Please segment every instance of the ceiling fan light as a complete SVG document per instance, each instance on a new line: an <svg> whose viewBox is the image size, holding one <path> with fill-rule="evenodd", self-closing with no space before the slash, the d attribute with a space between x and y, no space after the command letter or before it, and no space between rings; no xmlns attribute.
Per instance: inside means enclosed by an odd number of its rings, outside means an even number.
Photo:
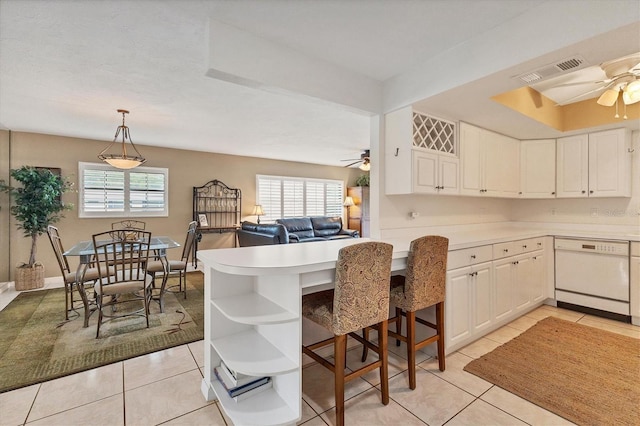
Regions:
<svg viewBox="0 0 640 426"><path fill-rule="evenodd" d="M359 167L362 171L370 171L370 162L365 160Z"/></svg>
<svg viewBox="0 0 640 426"><path fill-rule="evenodd" d="M640 80L635 80L626 86L623 92L623 100L626 106L627 105L633 104L640 101Z"/></svg>
<svg viewBox="0 0 640 426"><path fill-rule="evenodd" d="M614 105L619 95L619 90L609 89L602 93L602 94L596 102L600 105L609 107Z"/></svg>

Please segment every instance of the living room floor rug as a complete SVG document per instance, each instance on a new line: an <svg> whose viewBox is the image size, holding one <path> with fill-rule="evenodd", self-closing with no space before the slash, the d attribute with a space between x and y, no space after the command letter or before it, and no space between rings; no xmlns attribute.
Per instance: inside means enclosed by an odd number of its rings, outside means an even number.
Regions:
<svg viewBox="0 0 640 426"><path fill-rule="evenodd" d="M548 316L519 336L465 366L465 370L556 414L579 425L640 425L640 340Z"/></svg>
<svg viewBox="0 0 640 426"><path fill-rule="evenodd" d="M95 339L97 319L97 311L91 315L88 329L83 327L83 309L79 309L80 316L71 317L69 321L64 320L65 297L63 288L20 293L0 314L0 393L153 352L203 339L204 333L204 314L203 273L196 271L187 274L187 300L180 294L167 293L165 297L165 313L160 313L158 303L152 302L149 320L151 326L147 329L144 317L127 317L103 323L99 339ZM177 278L172 277L167 285L178 284Z"/></svg>

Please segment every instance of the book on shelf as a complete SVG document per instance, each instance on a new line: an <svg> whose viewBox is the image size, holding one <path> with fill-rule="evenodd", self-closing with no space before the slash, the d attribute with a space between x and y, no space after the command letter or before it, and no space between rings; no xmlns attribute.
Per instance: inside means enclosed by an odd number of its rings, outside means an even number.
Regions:
<svg viewBox="0 0 640 426"><path fill-rule="evenodd" d="M230 387L234 387L246 384L256 379L256 376L252 376L239 373L234 370L230 369L222 360L220 366L226 375L228 379L227 383L230 383Z"/></svg>
<svg viewBox="0 0 640 426"><path fill-rule="evenodd" d="M251 377L251 380L247 383L242 384L234 386L232 382L230 382L223 368L219 366L219 367L214 368L214 373L225 389L230 397L233 398L266 384L270 382L270 377Z"/></svg>
<svg viewBox="0 0 640 426"><path fill-rule="evenodd" d="M270 377L267 377L268 381L265 383L261 385L250 390L231 398L235 401L238 402L248 398L255 395L255 394L260 393L272 387L272 381Z"/></svg>

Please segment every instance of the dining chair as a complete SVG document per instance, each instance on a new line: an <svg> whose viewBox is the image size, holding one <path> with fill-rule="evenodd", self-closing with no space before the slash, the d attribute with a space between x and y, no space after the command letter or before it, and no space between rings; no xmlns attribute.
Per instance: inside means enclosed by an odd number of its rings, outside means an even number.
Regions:
<svg viewBox="0 0 640 426"><path fill-rule="evenodd" d="M186 272L190 253L191 254L196 236L197 222L193 221L189 223L181 257L179 260L174 260L162 259L149 262L147 267L147 271L153 278L152 295L152 299L158 301L160 307L160 311L164 313L164 295L168 290L166 286L168 278L171 274L177 272L179 279L179 283L171 288L178 286L178 293L182 292L185 300L187 296L186 289L187 291ZM163 279L160 288L156 290L155 283L155 275L163 273Z"/></svg>
<svg viewBox="0 0 640 426"><path fill-rule="evenodd" d="M381 381L382 403L387 406L389 399L387 344L387 321L389 313L389 284L393 245L381 242L365 242L344 247L339 251L335 275L335 288L302 296L302 313L304 317L322 326L333 333L334 337L302 347L303 352L334 373L334 386L336 406L336 420L338 425L344 425L344 384L378 367ZM349 373L345 373L347 340L348 334L378 353L378 360ZM354 332L376 323L382 333L377 345L365 340ZM314 350L334 343L334 364L314 352Z"/></svg>
<svg viewBox="0 0 640 426"><path fill-rule="evenodd" d="M146 222L135 220L128 219L119 221L112 223L112 230L123 229L141 230L145 230L146 226Z"/></svg>
<svg viewBox="0 0 640 426"><path fill-rule="evenodd" d="M47 233L57 260L63 279L65 286L65 320L69 320L69 312L74 311L74 288L78 291L84 291L84 288L79 288L79 286L84 286L84 282L95 281L99 277L97 268L88 268L80 270L81 276L79 281L78 279L77 272L72 272L67 259L64 255L64 250L58 228L50 224L47 228Z"/></svg>
<svg viewBox="0 0 640 426"><path fill-rule="evenodd" d="M151 238L151 232L136 230L133 236L130 230L121 229L94 234L92 238L99 277L94 287L98 312L98 320L96 338L99 338L101 326L105 317L109 320L134 315L146 317L146 327L149 328L149 314L150 288L153 278L145 272L148 261ZM136 310L125 309L117 310L116 305L127 306L141 302L143 302L143 307Z"/></svg>
<svg viewBox="0 0 640 426"><path fill-rule="evenodd" d="M389 335L396 338L396 344L400 347L400 341L406 342L409 376L409 386L412 390L416 388L416 351L432 343L437 342L437 353L439 369L445 372L444 329L444 309L448 247L448 239L441 236L425 236L411 241L407 262L407 267L404 276L400 275L391 277L390 304L395 306L395 316L389 319L389 324L395 323L396 332L388 330ZM416 322L436 330L436 334L418 342L416 340ZM416 316L416 311L435 305L435 324ZM405 336L402 333L402 319L404 315L407 319ZM363 350L363 363L367 356L367 346ZM368 329L364 329L364 338L368 340Z"/></svg>

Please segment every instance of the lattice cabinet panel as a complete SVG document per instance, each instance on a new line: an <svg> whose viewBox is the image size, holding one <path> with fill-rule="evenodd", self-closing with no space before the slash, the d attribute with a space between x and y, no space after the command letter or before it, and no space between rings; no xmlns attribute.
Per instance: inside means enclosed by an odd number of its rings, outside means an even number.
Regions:
<svg viewBox="0 0 640 426"><path fill-rule="evenodd" d="M432 117L413 111L413 147L422 148L450 154L456 155L456 142L455 133L456 135L455 123Z"/></svg>

